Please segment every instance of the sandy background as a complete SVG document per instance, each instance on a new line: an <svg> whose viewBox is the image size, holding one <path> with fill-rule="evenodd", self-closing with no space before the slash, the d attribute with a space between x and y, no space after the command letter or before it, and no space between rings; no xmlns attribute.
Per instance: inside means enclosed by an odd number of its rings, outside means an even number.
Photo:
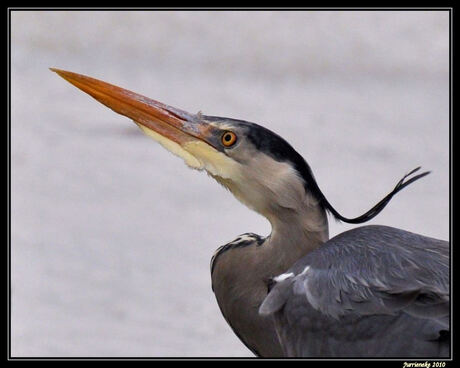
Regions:
<svg viewBox="0 0 460 368"><path fill-rule="evenodd" d="M140 357L213 356L253 356L230 330L220 313L210 286L209 262L215 248L248 231L267 235L271 231L266 220L248 210L204 174L187 169L182 161L145 136L127 119L113 113L48 70L55 67L87 74L189 111L238 118L261 123L286 138L308 160L324 193L338 210L350 218L363 213L390 191L403 174L420 164L433 173L401 193L372 223L385 224L443 239L449 238L449 20L447 12L185 12L12 11L11 18L11 352L13 356L127 356ZM353 227L331 221L331 236Z"/></svg>

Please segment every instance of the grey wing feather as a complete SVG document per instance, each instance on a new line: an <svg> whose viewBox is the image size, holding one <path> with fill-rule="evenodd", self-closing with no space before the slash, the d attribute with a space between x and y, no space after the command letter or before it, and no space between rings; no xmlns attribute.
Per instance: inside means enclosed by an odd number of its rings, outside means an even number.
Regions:
<svg viewBox="0 0 460 368"><path fill-rule="evenodd" d="M262 315L276 314L277 328L280 336L294 336L294 332L286 329L317 328L327 332L327 326L343 327L344 337L348 332L346 324L353 325L358 318L361 322L367 317L404 315L404 323L425 331L430 338L437 339L440 329L448 329L449 317L449 247L447 242L426 237L390 227L373 225L357 228L343 233L331 239L322 246L301 259L279 279L259 308ZM316 318L314 324L309 318ZM297 336L302 336L301 332L297 331ZM279 323L282 319L285 326Z"/></svg>

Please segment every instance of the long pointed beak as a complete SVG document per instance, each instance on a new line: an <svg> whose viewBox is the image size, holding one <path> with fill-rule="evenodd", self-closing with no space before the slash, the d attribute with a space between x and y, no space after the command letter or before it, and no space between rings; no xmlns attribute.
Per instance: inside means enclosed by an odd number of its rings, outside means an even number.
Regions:
<svg viewBox="0 0 460 368"><path fill-rule="evenodd" d="M125 116L133 120L145 131L144 127L182 146L186 143L191 141L202 140L208 128L208 124L203 124L197 115L178 109L130 91L102 81L84 75L53 68L49 68L54 72L78 88L87 93L100 102L116 112Z"/></svg>

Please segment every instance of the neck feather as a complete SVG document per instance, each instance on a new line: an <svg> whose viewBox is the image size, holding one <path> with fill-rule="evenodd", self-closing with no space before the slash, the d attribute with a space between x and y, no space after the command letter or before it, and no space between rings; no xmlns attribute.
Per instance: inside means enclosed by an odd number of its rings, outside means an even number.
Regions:
<svg viewBox="0 0 460 368"><path fill-rule="evenodd" d="M327 241L329 237L327 216L325 211L316 201L311 201L308 205L295 209L285 209L276 211L276 214L266 214L267 219L271 222L272 230L270 237L266 241L267 249L271 251L270 257L279 257L287 262L292 259L292 263L296 260L318 247L322 244Z"/></svg>

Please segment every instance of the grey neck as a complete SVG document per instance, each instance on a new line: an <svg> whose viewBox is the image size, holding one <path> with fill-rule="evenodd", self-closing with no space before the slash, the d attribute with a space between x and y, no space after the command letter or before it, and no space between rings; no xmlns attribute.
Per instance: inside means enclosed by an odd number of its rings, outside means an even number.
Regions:
<svg viewBox="0 0 460 368"><path fill-rule="evenodd" d="M230 325L245 344L258 355L269 357L283 356L283 354L272 319L260 315L258 311L261 304L267 294L267 283L269 279L284 273L298 260L328 240L328 225L325 211L316 203L311 203L300 210L291 208L279 207L268 210L263 214L270 222L272 226L271 235L260 245L254 242L249 246L243 247L239 244L220 251L213 259L214 270L212 274L213 289L222 312Z"/></svg>
<svg viewBox="0 0 460 368"><path fill-rule="evenodd" d="M295 261L318 247L329 239L328 222L326 214L324 209L317 205L305 206L300 210L285 209L276 211L276 216L267 216L272 226L272 230L271 234L264 244L267 250L267 255L272 259L277 259L281 265L290 267Z"/></svg>

